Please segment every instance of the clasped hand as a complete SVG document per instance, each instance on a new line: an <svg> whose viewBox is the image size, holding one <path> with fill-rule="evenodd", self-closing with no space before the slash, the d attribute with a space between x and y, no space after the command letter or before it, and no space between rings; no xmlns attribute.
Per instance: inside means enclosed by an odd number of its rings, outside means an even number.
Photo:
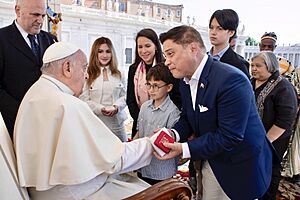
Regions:
<svg viewBox="0 0 300 200"><path fill-rule="evenodd" d="M118 113L118 107L114 105L113 107L116 108L111 110L106 110L106 108L105 107L101 109L101 113L105 116L111 117Z"/></svg>

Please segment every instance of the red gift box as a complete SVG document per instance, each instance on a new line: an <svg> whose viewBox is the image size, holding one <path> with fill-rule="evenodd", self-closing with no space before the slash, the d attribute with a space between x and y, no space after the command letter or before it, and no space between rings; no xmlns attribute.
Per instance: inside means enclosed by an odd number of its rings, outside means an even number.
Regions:
<svg viewBox="0 0 300 200"><path fill-rule="evenodd" d="M164 131L162 130L154 142L155 145L160 148L163 152L168 153L169 153L170 149L171 148L168 148L163 145L163 142L174 143L174 139L168 134Z"/></svg>

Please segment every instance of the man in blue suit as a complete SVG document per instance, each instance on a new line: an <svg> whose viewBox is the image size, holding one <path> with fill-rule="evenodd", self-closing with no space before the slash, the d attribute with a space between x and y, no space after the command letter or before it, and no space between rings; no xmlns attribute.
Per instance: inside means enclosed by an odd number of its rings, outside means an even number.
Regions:
<svg viewBox="0 0 300 200"><path fill-rule="evenodd" d="M223 199L252 200L262 196L270 185L272 166L272 150L270 142L267 140L265 131L256 110L255 100L249 80L241 71L227 64L218 61L207 55L201 36L194 28L187 26L178 26L160 35L160 39L163 44L163 49L166 59L165 63L169 68L175 78L181 78L180 87L183 108L181 117L173 130L176 141L182 142L172 144L168 143L164 145L172 150L163 157L155 156L162 160L171 158L180 155L184 158L190 158L194 161L202 160L202 175L203 195L202 199L217 200ZM194 139L187 141L194 132L197 137Z"/></svg>

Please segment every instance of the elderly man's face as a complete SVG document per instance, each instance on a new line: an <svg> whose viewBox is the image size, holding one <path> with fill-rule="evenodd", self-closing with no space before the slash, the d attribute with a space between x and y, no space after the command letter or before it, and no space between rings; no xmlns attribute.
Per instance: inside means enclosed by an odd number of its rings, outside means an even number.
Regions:
<svg viewBox="0 0 300 200"><path fill-rule="evenodd" d="M185 77L190 78L193 74L196 68L194 63L193 54L191 51L190 44L188 45L182 45L174 43L172 40L168 39L163 44L163 51L166 59L165 64L169 69L174 77L177 78L181 78Z"/></svg>
<svg viewBox="0 0 300 200"><path fill-rule="evenodd" d="M73 70L72 77L72 89L75 94L74 95L78 97L82 92L83 87L86 79L88 78L87 69L87 65L88 65L86 56L85 55L82 51L80 51L76 54L79 54L76 56L76 60L72 65Z"/></svg>
<svg viewBox="0 0 300 200"><path fill-rule="evenodd" d="M261 42L259 46L260 47L260 51L271 51L273 52L275 50L276 46L276 42L274 40L270 39L266 38L268 39L265 39L261 40Z"/></svg>
<svg viewBox="0 0 300 200"><path fill-rule="evenodd" d="M20 4L15 6L15 10L17 17L17 22L26 32L30 34L35 35L39 33L42 27L45 15L46 15L46 9L44 0L22 0Z"/></svg>

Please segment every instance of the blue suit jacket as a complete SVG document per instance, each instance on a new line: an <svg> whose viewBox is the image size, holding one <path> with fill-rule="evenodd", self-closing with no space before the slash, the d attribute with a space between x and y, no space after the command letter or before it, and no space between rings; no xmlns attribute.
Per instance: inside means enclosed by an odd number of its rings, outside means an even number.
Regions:
<svg viewBox="0 0 300 200"><path fill-rule="evenodd" d="M237 69L227 64L222 63L210 57L204 67L199 82L196 100L195 111L193 110L189 84L188 85L181 81L180 88L183 108L181 117L175 127L179 134L181 142L187 141L188 137L193 133L198 137L188 142L192 160L208 160L213 171L219 183L227 195L232 199L244 200L257 198L262 196L270 185L272 166L272 154L271 145L266 136L264 128L257 113L253 91L250 83L247 77ZM200 112L199 105L207 108L208 110L204 112Z"/></svg>

